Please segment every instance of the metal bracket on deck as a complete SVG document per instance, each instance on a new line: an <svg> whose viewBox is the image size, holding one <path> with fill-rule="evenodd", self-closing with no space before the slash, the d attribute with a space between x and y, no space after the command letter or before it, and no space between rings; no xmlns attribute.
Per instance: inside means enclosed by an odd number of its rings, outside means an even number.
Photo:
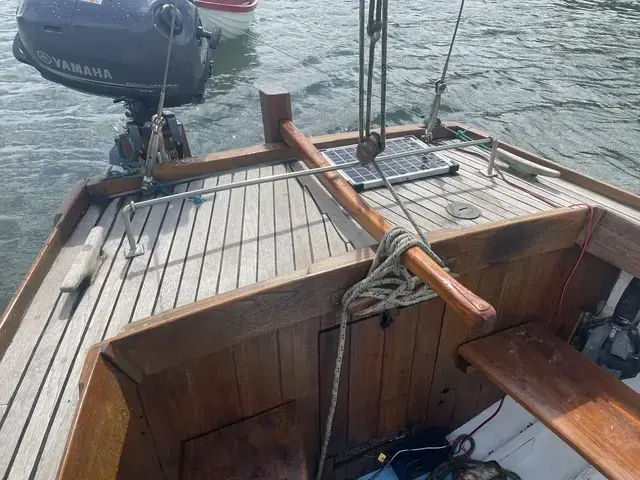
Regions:
<svg viewBox="0 0 640 480"><path fill-rule="evenodd" d="M497 140L493 140L491 154L490 153L489 163L486 171L481 169L480 168L479 172L486 177L493 177L498 176L498 172L494 169L494 165L497 152L499 143Z"/></svg>
<svg viewBox="0 0 640 480"><path fill-rule="evenodd" d="M131 221L131 216L134 212L135 214L136 206L135 202L131 201L129 205L125 206L121 212L125 226L126 235L129 246L124 248L125 258L131 258L142 255L144 253L144 249L143 245L137 243L132 230Z"/></svg>

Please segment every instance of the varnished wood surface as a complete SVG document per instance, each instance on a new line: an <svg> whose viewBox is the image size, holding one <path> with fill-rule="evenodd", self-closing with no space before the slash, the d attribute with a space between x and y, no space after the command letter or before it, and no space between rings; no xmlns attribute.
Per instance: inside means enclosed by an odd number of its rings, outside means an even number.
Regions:
<svg viewBox="0 0 640 480"><path fill-rule="evenodd" d="M270 328L287 326L306 318L325 314L335 309L345 290L365 275L373 256L373 251L366 249L331 258L315 264L307 271L298 271L173 310L129 326L123 334L114 340L114 346L148 374L229 345L238 340L259 334ZM514 258L548 252L550 248L566 248L571 246L586 219L586 208L572 208L537 215L496 225L490 224L472 229L468 237L456 231L445 231L433 236L433 246L436 252L443 252L454 270L460 265L462 271L476 270L493 265L500 260L500 241L511 240L514 244L510 251ZM567 224L567 231L557 226Z"/></svg>
<svg viewBox="0 0 640 480"><path fill-rule="evenodd" d="M57 468L65 444L59 440L67 435L78 399L78 386L85 356L90 346L116 334L132 321L207 297L217 293L309 266L301 256L294 261L293 252L304 248L317 260L349 251L348 240L341 238L330 220L324 216L309 194L300 184L284 182L277 185L261 185L238 190L232 200L229 191L207 196L199 208L190 200L140 209L132 220L134 234L145 247L145 255L129 260L124 257L124 226L119 213L123 200L112 201L105 206L92 205L75 228L69 230L71 237L63 246L23 318L15 337L0 364L0 404L5 406L0 413L0 446L0 477L51 479ZM97 224L108 232L103 246L104 260L91 284L79 292L60 294L59 284L89 232ZM139 379L137 367L118 355L118 350L107 350L131 377ZM245 177L272 173L272 167L240 172ZM211 184L233 181L231 174L206 180ZM276 249L276 241L289 239L290 257L285 249ZM175 188L194 189L203 181L195 181ZM294 226L291 222L291 208L301 212ZM264 213L270 224L258 223L258 210ZM290 193L302 200L301 204L291 204ZM225 281L220 280L223 268Z"/></svg>
<svg viewBox="0 0 640 480"><path fill-rule="evenodd" d="M553 335L543 326L536 324L527 324L460 346L459 351L462 356L540 420L608 478L615 480L634 480L640 470L640 395L582 355L569 345Z"/></svg>
<svg viewBox="0 0 640 480"><path fill-rule="evenodd" d="M174 163L157 165L153 175L156 179L163 182L175 181L205 175L212 175L222 171L271 163L279 163L295 157L295 153L284 143L268 143L263 145L247 147L216 153L207 154L200 157L186 158ZM106 179L101 176L90 179L86 189L92 197L101 197L119 194L140 188L140 179ZM315 146L320 149L349 145L357 142L359 132L346 132L309 137ZM421 136L424 132L424 127L417 125L388 126L387 131L388 138L400 137L408 135Z"/></svg>
<svg viewBox="0 0 640 480"><path fill-rule="evenodd" d="M595 228L589 242L587 251L613 264L636 277L640 277L640 223L631 220L613 212L605 212ZM581 239L578 243L582 245L585 239Z"/></svg>
<svg viewBox="0 0 640 480"><path fill-rule="evenodd" d="M75 417L72 430L57 478L61 480L93 479L97 480L136 479L161 479L163 475L151 438L148 433L145 415L141 408L135 384L101 356L97 356L81 400L81 406Z"/></svg>
<svg viewBox="0 0 640 480"><path fill-rule="evenodd" d="M329 314L309 318L304 316L314 313L311 309L291 311L272 290L261 300L257 294L234 298L231 293L217 297L222 303L200 319L200 330L192 323L184 331L184 340L170 332L168 337L174 340L164 345L147 342L139 325L133 324L128 328L139 333L138 354L146 347L166 358L160 370L144 377L138 388L151 435L166 478L176 480L180 472L182 444L205 438L208 434L293 400L297 406L297 420L312 476L330 395L337 340L337 302L327 306ZM478 375L466 375L456 366L455 351L459 344L474 338L475 332L438 298L423 304L402 310L391 326L383 331L378 316L355 320L349 323L338 405L327 466L331 478L345 478L371 469L371 462L364 458L336 467L332 463L346 448L358 446L410 424L452 428L474 415L482 405L500 393ZM560 288L546 273L538 275L536 266L560 262L576 246L556 252L546 252L506 264L494 265L463 275L460 280L469 288L499 304L523 305L523 315L504 317L511 324L533 320L544 321L550 307L529 294L530 290L543 291ZM325 261L325 269L315 265L308 284L322 290L321 278L337 266L336 257ZM364 272L372 255L357 251L348 254ZM534 278L533 283L522 282L510 272L520 273L526 264ZM585 299L570 295L565 302L569 309ZM274 304L273 314L268 314L263 301L271 297ZM267 318L262 326L250 315L251 310ZM211 329L224 318L228 321L219 332ZM331 301L332 296L325 291L321 297ZM334 284L333 277L329 277L325 284Z"/></svg>
<svg viewBox="0 0 640 480"><path fill-rule="evenodd" d="M168 228L174 208L159 206L137 212L133 221L134 232L148 252L130 262L122 254L123 224L116 214L118 206L92 206L62 247L23 317L15 338L0 363L0 435L11 440L1 442L0 472L11 479L29 477L48 480L53 476L65 444L57 440L66 436L78 398L78 387L84 356L91 345L115 334L138 318L135 312L163 312L166 307L190 304L219 292L219 268L232 257L224 254L226 244L233 244L239 260L244 252L258 264L239 264L236 280L240 286L256 275L258 282L306 266L295 261L317 251L336 256L353 248L349 241L362 241L336 229L346 222L333 220L326 198L332 199L322 186L292 192L299 183L283 181L245 189L244 202L258 200L258 231L255 239L254 212L234 207L234 215L247 216L240 228L227 230L231 201L230 191L209 196L199 209L190 201L177 203L179 215L173 234ZM493 219L502 222L522 215L549 211L553 207L497 178L489 180L477 172L487 163L465 151L441 153L460 163L459 174L413 181L395 187L421 224L429 229L435 247L455 272L462 273L491 265L495 284L506 282L496 302L480 283L477 293L498 308L499 322L507 326L517 323L519 310L529 319L550 318L558 307L558 293L577 257L565 254L575 227L579 228L582 209L565 226L549 217L521 230L521 238L530 240L510 251L512 258L502 256L500 247L482 248L484 234L488 245L499 245L511 237L496 230L483 231L482 225ZM506 171L505 178L563 207L584 202L603 205L614 213L609 218L615 228L594 232L593 252L624 268L634 268L635 234L627 226L615 227L621 220L640 217L640 212L562 179L530 181ZM59 297L58 285L86 234L97 222L110 230L104 247L107 254L96 279L82 295ZM559 334L571 333L580 308L591 308L597 296L605 295L615 269L587 257L576 275L577 283L568 289L562 318L551 326ZM447 386L433 390L429 364L438 348L437 343L416 343L415 350L425 358L424 376L412 376L407 410L414 419L427 414L424 398L441 393ZM392 223L408 225L384 188L365 193L366 200ZM466 200L482 208L481 217L463 222L447 215L444 209L450 200ZM462 256L445 240L463 226L476 229ZM496 399L499 393L490 382L480 382L476 409ZM437 320L416 323L420 330L439 338L443 315ZM331 258L307 267L309 273L320 272L343 261ZM471 411L471 399L453 413L444 423L450 425ZM285 164L261 166L259 176L283 173L289 168ZM208 186L233 181L234 171L204 180ZM302 203L307 222L290 209L294 198ZM342 292L333 290L334 297L322 308L335 308ZM348 133L330 137L339 144L352 143ZM371 251L365 250L360 276L365 274ZM237 240L227 242L239 233L247 247L237 251ZM538 283L547 284L548 295L536 295ZM535 275L526 282L519 280L517 271ZM382 425L394 423L395 414L379 419ZM522 260L512 268L501 262L512 259ZM260 329L242 330L250 337L260 334ZM307 231L305 236L293 230L293 223ZM399 403L383 392L385 401ZM326 329L335 320L323 320ZM281 336L277 342L280 348L285 344ZM528 288L528 294L512 293ZM113 215L107 223L107 208ZM250 169L242 175L256 175Z"/></svg>
<svg viewBox="0 0 640 480"><path fill-rule="evenodd" d="M308 479L301 436L297 422L295 401L283 406L185 443L184 450L184 457L181 480L225 480L229 479L282 480L303 480Z"/></svg>
<svg viewBox="0 0 640 480"><path fill-rule="evenodd" d="M479 330L490 329L495 319L496 313L492 306L468 290L458 282L433 260L419 247L413 247L405 252L404 259L408 268L430 286L448 303L458 310L465 320ZM328 172L319 177L325 187L341 205L373 237L379 241L392 226L383 216L369 206L340 174L336 172ZM281 123L281 134L289 146L294 149L310 168L329 166L328 162L308 139L289 120Z"/></svg>

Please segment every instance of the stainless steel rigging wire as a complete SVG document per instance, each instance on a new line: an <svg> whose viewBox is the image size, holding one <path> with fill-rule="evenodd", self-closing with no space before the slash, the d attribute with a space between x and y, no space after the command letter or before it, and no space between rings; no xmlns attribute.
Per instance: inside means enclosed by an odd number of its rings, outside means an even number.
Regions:
<svg viewBox="0 0 640 480"><path fill-rule="evenodd" d="M145 165L145 174L143 178L141 186L143 191L149 193L153 190L154 181L152 176L157 160L159 154L162 162L167 160L165 151L164 141L162 134L164 123L163 111L166 94L166 90L172 49L175 31L175 25L177 13L177 5L175 2L171 4L172 12L172 16L165 64L163 78L163 82L158 104L157 114L153 116L151 123L151 134L147 148L147 153Z"/></svg>
<svg viewBox="0 0 640 480"><path fill-rule="evenodd" d="M427 139L430 140L437 121L438 112L440 107L442 96L445 92L447 88L446 81L446 76L453 48L457 34L463 11L465 0L461 0L460 7L454 30L440 80L435 83L435 94L429 116L425 121Z"/></svg>

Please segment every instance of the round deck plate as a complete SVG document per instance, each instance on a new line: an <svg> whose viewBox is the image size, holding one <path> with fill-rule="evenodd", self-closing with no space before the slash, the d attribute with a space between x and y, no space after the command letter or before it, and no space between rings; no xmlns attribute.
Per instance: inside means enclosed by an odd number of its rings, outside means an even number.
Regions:
<svg viewBox="0 0 640 480"><path fill-rule="evenodd" d="M473 219L478 218L481 214L480 209L474 205L464 202L450 202L446 207L447 212L456 218L463 219Z"/></svg>

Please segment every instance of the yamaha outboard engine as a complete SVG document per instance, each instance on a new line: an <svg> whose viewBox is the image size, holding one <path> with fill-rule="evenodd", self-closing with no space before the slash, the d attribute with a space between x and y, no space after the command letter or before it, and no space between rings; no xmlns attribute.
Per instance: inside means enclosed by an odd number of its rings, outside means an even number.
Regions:
<svg viewBox="0 0 640 480"><path fill-rule="evenodd" d="M211 56L221 36L204 31L195 4L188 0L24 0L17 11L18 32L14 41L14 56L19 60L36 68L44 78L85 93L109 97L126 104L131 121L127 124L127 132L117 140L116 156L112 155L112 164L120 160L134 163L144 156L145 143L148 139L149 122L157 109L163 82L173 15L173 5L177 6L164 106L171 107L204 101L205 83L211 77ZM172 156L182 156L182 138L175 138L181 130L173 116L163 123Z"/></svg>

